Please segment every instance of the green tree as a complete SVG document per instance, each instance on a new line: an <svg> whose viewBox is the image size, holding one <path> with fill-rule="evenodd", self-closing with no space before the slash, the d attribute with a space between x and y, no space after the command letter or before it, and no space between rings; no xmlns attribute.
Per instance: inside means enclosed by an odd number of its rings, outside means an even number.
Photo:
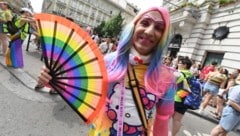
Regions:
<svg viewBox="0 0 240 136"><path fill-rule="evenodd" d="M117 37L118 36L122 29L122 24L124 20L121 15L121 13L117 14L119 15L114 16L108 21L107 21L102 30L102 31L104 34L103 36Z"/></svg>
<svg viewBox="0 0 240 136"><path fill-rule="evenodd" d="M227 4L232 2L236 2L236 0L218 0L221 6L222 5Z"/></svg>
<svg viewBox="0 0 240 136"><path fill-rule="evenodd" d="M105 25L105 21L102 21L101 24L94 28L94 32L96 32L100 37L104 36L103 29Z"/></svg>

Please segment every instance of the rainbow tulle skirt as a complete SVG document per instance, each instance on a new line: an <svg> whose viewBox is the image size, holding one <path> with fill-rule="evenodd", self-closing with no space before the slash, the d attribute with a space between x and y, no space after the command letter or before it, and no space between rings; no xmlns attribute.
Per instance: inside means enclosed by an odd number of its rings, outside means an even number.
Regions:
<svg viewBox="0 0 240 136"><path fill-rule="evenodd" d="M23 63L22 47L22 45L23 41L21 39L17 39L15 40L10 42L9 48L8 49L6 55L5 61L7 66L17 68L22 68L24 66Z"/></svg>

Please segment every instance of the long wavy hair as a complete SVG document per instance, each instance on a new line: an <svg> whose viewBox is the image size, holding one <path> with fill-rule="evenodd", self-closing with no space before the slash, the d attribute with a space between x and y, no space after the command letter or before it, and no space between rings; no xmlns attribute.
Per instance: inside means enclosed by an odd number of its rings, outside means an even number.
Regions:
<svg viewBox="0 0 240 136"><path fill-rule="evenodd" d="M110 66L107 67L108 71L108 77L110 82L117 81L125 77L126 72L128 67L129 59L130 48L132 48L132 42L131 42L135 27L137 23L143 15L151 11L158 11L161 15L163 19L165 27L164 28L162 36L157 45L156 50L153 50L152 53L151 57L151 61L148 67L144 79L145 77L145 86L147 90L155 94L163 93L160 88L159 84L160 80L161 67L162 63L161 63L163 51L165 47L169 44L169 40L170 22L169 14L166 8L160 7L153 7L149 9L141 12L134 18L132 22L127 25L121 34L120 40L117 49L117 56L116 54L110 63Z"/></svg>

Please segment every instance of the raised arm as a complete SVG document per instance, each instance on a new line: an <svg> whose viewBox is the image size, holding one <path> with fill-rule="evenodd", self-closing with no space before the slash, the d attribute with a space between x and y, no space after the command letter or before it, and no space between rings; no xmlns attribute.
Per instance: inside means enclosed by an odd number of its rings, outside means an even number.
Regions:
<svg viewBox="0 0 240 136"><path fill-rule="evenodd" d="M35 22L34 18L21 17L20 20L20 25L22 26L27 23L31 23Z"/></svg>

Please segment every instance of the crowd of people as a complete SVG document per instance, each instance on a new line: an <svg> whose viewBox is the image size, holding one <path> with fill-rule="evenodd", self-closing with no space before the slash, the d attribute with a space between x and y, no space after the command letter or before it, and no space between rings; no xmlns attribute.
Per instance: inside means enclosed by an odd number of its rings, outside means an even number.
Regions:
<svg viewBox="0 0 240 136"><path fill-rule="evenodd" d="M198 112L203 115L206 113L204 111L208 105L215 107L215 111L210 111L216 119L220 120L219 124L212 130L211 135L213 136L217 136L221 135L225 136L228 132L233 130L239 127L240 123L239 119L240 117L239 109L240 107L238 90L240 85L240 70L238 69L233 70L230 72L225 68L221 67L215 60L211 64L204 66L202 69L201 64L197 64L192 60L185 56L178 56L177 58L173 58L169 56L165 56L163 60L163 64L167 66L177 70L184 74L179 75L177 81L178 86L182 84L181 82L183 78L188 77L186 78L193 76L197 78L201 82L202 88L202 93L203 99ZM179 130L182 124L181 123L182 118L187 109L184 105L181 99L187 96L178 96L178 92L183 88L177 88L175 99L175 111L173 117L173 126L172 135L175 136Z"/></svg>
<svg viewBox="0 0 240 136"><path fill-rule="evenodd" d="M118 38L107 36L105 37L99 37L98 34L94 33L91 36L92 38L95 42L99 48L102 54L105 55L110 53L116 51L117 46L118 42Z"/></svg>
<svg viewBox="0 0 240 136"><path fill-rule="evenodd" d="M201 64L197 64L187 56L179 56L175 58L168 56L163 57L164 49L169 44L170 36L170 16L166 8L160 7L153 7L141 12L128 24L122 32L119 40L114 39L109 37L101 38L96 34L92 35L92 38L97 44L104 57L107 69L109 82L108 99L105 105L90 127L89 136L100 135L104 136L115 135L124 135L128 136L132 135L163 136L167 136L170 129L172 136L177 135L182 125L182 120L185 113L188 109L183 102L189 92L181 93L184 81L191 77L195 77L201 82L203 90L202 94L204 98L200 106L199 113L203 113L212 98L216 96L216 111L212 111L216 118L220 119L219 123L211 132L211 136L225 135L230 131L234 130L240 123L240 86L237 81L240 80L239 70L235 70L231 72L220 66L215 62L202 68ZM23 68L22 47L23 41L30 32L37 35L32 12L28 9L24 8L21 9L21 15L17 22L17 26L21 28L19 32L11 36L5 28L5 23L14 17L7 2L0 2L0 22L2 27L0 27L1 53L6 59L6 65L17 68ZM52 77L48 73L49 71L45 66L40 73L38 82L37 89L41 88L45 85L47 86ZM131 70L135 74L136 87L140 94L138 97L133 93L134 87L131 83ZM138 109L143 109L143 116L141 116ZM136 102L136 97L140 98L142 102ZM169 120L172 120L171 129L169 127ZM147 125L143 122L146 121Z"/></svg>

